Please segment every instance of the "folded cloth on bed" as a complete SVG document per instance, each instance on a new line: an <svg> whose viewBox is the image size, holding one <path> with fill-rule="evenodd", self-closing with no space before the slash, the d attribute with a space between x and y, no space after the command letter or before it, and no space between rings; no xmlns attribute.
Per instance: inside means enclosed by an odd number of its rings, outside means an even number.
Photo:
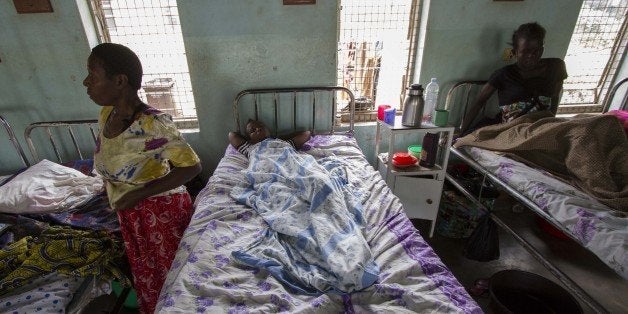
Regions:
<svg viewBox="0 0 628 314"><path fill-rule="evenodd" d="M613 208L628 212L628 141L616 117L609 115L587 116L578 116L568 119L551 117L548 113L538 112L526 115L504 124L489 126L479 129L457 141L454 146L473 146L506 153L553 173L589 194L601 202Z"/></svg>
<svg viewBox="0 0 628 314"><path fill-rule="evenodd" d="M341 159L331 156L317 160L310 155L297 153L286 141L267 139L252 149L246 175L249 185L234 188L231 193L232 197L256 210L271 227L254 243L231 254L238 262L254 267L266 269L290 291L305 294L319 294L327 292L349 293L368 287L378 279L379 269L375 262L369 246L362 233L363 220L361 203L348 186L348 173Z"/></svg>
<svg viewBox="0 0 628 314"><path fill-rule="evenodd" d="M104 186L102 179L87 176L78 171L44 159L11 179L0 187L0 212L15 213L21 214L57 212L81 205L103 190Z"/></svg>
<svg viewBox="0 0 628 314"><path fill-rule="evenodd" d="M103 230L114 233L120 232L120 223L116 212L110 207L108 198L106 192L103 191L93 197L83 204L61 212L38 214L25 214L23 216L35 219L40 221L58 225L65 225L84 229L95 230Z"/></svg>

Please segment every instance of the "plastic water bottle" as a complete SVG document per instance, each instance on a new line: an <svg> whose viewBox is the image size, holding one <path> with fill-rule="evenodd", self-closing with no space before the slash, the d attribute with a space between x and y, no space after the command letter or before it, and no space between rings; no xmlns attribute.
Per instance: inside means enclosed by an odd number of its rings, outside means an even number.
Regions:
<svg viewBox="0 0 628 314"><path fill-rule="evenodd" d="M429 123L433 123L433 119L434 113L437 108L438 96L439 90L439 86L436 78L431 78L431 82L426 86L425 91L425 104L422 121Z"/></svg>

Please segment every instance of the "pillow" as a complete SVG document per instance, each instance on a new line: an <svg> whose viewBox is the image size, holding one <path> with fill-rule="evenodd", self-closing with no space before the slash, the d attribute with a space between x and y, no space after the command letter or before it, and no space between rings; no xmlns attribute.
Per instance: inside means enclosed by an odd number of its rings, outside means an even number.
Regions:
<svg viewBox="0 0 628 314"><path fill-rule="evenodd" d="M30 167L0 187L0 212L24 214L59 212L81 205L103 190L104 186L101 178L87 176L78 171L44 159L35 165Z"/></svg>

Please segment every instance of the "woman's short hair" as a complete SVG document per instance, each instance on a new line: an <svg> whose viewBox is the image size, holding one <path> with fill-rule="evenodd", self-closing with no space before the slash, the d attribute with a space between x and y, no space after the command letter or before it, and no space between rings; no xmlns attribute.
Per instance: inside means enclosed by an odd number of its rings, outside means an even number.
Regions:
<svg viewBox="0 0 628 314"><path fill-rule="evenodd" d="M536 22L528 23L520 25L517 30L513 33L512 37L512 41L511 45L512 45L514 49L517 49L519 39L536 40L543 46L546 31L543 27Z"/></svg>
<svg viewBox="0 0 628 314"><path fill-rule="evenodd" d="M141 86L143 72L141 63L137 55L129 48L123 45L112 43L103 43L94 47L91 51L92 56L97 58L102 62L102 66L108 76L112 76L120 74L126 75L130 86L136 90L140 90Z"/></svg>

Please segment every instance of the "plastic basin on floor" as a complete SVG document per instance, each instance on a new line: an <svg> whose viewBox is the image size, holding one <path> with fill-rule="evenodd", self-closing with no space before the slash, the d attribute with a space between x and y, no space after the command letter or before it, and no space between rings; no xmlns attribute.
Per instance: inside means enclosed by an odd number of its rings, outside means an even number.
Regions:
<svg viewBox="0 0 628 314"><path fill-rule="evenodd" d="M490 279L489 290L490 301L489 306L494 313L567 313L572 314L579 313L583 313L582 308L572 295L559 285L550 280L535 274L519 270L504 270L494 274Z"/></svg>

